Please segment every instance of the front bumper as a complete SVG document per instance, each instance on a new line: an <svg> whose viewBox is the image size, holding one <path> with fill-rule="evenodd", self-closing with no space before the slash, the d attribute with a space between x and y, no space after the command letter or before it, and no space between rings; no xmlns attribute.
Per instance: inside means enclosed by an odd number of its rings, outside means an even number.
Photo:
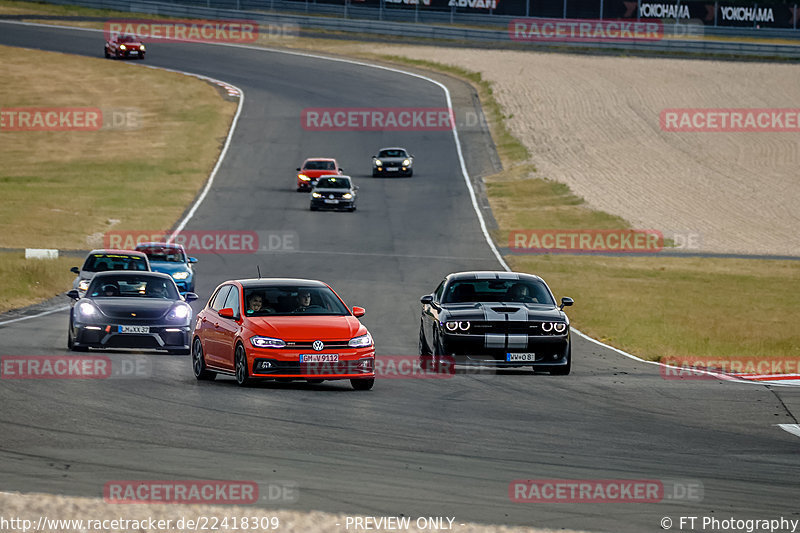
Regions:
<svg viewBox="0 0 800 533"><path fill-rule="evenodd" d="M104 325L90 324L74 324L72 333L75 345L81 347L104 348L131 348L161 350L185 350L190 348L190 339L191 327L187 325L157 325L141 324L149 327L149 333L120 333L118 324L108 324Z"/></svg>
<svg viewBox="0 0 800 533"><path fill-rule="evenodd" d="M136 59L140 58L144 58L145 52L140 51L136 50L127 50L123 51L119 49L116 53L116 57L125 58L132 58Z"/></svg>
<svg viewBox="0 0 800 533"><path fill-rule="evenodd" d="M270 379L279 378L302 379L321 379L325 380L371 378L375 376L375 355L374 348L337 350L338 362L301 363L301 356L310 352L278 349L258 349L254 348L247 351L247 362L252 377ZM333 355L334 352L322 351L324 352L311 352L315 355Z"/></svg>
<svg viewBox="0 0 800 533"><path fill-rule="evenodd" d="M441 345L446 356L450 356L456 365L467 366L490 366L505 368L567 365L570 352L570 335L568 330L562 335L517 335L495 334L443 334Z"/></svg>
<svg viewBox="0 0 800 533"><path fill-rule="evenodd" d="M350 200L338 199L338 202L334 204L325 202L325 199L312 199L310 204L312 208L321 209L341 210L352 209L355 205L355 200Z"/></svg>
<svg viewBox="0 0 800 533"><path fill-rule="evenodd" d="M412 167L393 166L391 167L373 167L373 174L380 175L400 175L398 176L408 175L412 173ZM395 170L388 170L388 168L397 169Z"/></svg>

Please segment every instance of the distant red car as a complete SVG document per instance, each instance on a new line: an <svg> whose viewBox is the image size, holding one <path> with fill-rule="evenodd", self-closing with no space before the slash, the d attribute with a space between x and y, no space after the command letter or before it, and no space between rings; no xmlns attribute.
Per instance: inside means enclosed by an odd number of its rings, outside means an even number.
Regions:
<svg viewBox="0 0 800 533"><path fill-rule="evenodd" d="M146 49L144 44L138 38L128 35L118 35L105 43L104 53L106 58L130 58L143 60L145 57Z"/></svg>
<svg viewBox="0 0 800 533"><path fill-rule="evenodd" d="M361 307L348 308L331 287L320 281L296 279L272 279L227 280L216 289L205 308L198 313L192 336L192 358L194 375L199 380L212 380L219 374L233 375L239 385L246 385L257 379L275 379L281 381L303 380L314 383L330 380L349 379L356 390L368 390L373 388L375 351L371 335L358 319L366 313Z"/></svg>
<svg viewBox="0 0 800 533"><path fill-rule="evenodd" d="M297 191L310 191L318 178L324 175L334 175L343 173L343 169L339 167L335 159L329 158L310 158L305 160L302 166L297 168Z"/></svg>

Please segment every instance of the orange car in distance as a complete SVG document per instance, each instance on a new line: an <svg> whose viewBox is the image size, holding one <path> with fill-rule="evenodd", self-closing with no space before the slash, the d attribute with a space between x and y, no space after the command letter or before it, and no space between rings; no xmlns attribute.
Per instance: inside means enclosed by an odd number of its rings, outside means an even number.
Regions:
<svg viewBox="0 0 800 533"><path fill-rule="evenodd" d="M320 176L327 175L335 175L343 173L343 169L339 167L335 159L329 158L310 158L305 160L301 167L297 167L297 191L308 191L312 190L314 184Z"/></svg>
<svg viewBox="0 0 800 533"><path fill-rule="evenodd" d="M239 385L246 385L257 379L272 379L282 381L303 380L314 383L330 380L349 379L356 390L368 390L373 387L375 350L372 337L358 319L366 313L361 307L348 308L331 287L320 281L297 279L263 278L227 281L217 287L205 308L197 314L191 349L194 375L199 380L213 380L217 374L233 375Z"/></svg>

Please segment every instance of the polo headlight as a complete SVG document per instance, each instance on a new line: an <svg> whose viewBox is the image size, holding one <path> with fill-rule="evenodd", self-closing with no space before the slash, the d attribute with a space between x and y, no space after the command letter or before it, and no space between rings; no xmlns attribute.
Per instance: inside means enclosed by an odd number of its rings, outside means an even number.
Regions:
<svg viewBox="0 0 800 533"><path fill-rule="evenodd" d="M250 341L253 346L259 348L282 348L286 346L286 342L280 339L261 336L255 336L250 338Z"/></svg>
<svg viewBox="0 0 800 533"><path fill-rule="evenodd" d="M80 280L78 286L79 291L84 291L84 292L88 290L90 284L90 280Z"/></svg>
<svg viewBox="0 0 800 533"><path fill-rule="evenodd" d="M321 198L322 196L322 194L317 192L312 192L312 197L315 198Z"/></svg>
<svg viewBox="0 0 800 533"><path fill-rule="evenodd" d="M404 159L402 163L402 167L403 166L407 167L411 165L411 161L408 159Z"/></svg>
<svg viewBox="0 0 800 533"><path fill-rule="evenodd" d="M82 302L77 305L77 310L80 315L85 318L91 318L96 316L99 314L95 306L88 302Z"/></svg>
<svg viewBox="0 0 800 533"><path fill-rule="evenodd" d="M312 179L310 178L304 174L298 174L297 178L303 181L309 181Z"/></svg>
<svg viewBox="0 0 800 533"><path fill-rule="evenodd" d="M349 347L359 348L363 348L368 347L373 345L373 340L370 334L368 332L367 334L351 339L348 344Z"/></svg>
<svg viewBox="0 0 800 533"><path fill-rule="evenodd" d="M352 193L345 193L343 196L344 199L352 199L353 197Z"/></svg>
<svg viewBox="0 0 800 533"><path fill-rule="evenodd" d="M380 159L375 159L374 162L375 165L379 167L383 166L383 165Z"/></svg>
<svg viewBox="0 0 800 533"><path fill-rule="evenodd" d="M174 306L170 312L167 317L168 320L184 320L190 316L192 311L190 305L183 303L181 303Z"/></svg>

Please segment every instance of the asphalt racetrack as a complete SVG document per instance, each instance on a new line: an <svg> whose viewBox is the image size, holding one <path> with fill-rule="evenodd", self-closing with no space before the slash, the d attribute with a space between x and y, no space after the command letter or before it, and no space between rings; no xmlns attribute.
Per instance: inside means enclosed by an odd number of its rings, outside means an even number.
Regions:
<svg viewBox="0 0 800 533"><path fill-rule="evenodd" d="M661 517L704 516L768 519L798 517L797 492L800 440L775 424L795 424L800 393L795 389L717 381L664 379L655 365L640 363L573 335L573 373L564 377L518 372L459 374L449 379L383 379L369 392L353 392L348 383L262 384L243 390L230 378L196 383L188 356L139 354L153 375L145 379L69 380L3 380L0 385L0 490L101 497L107 481L145 479L217 479L295 482L300 497L278 507L368 515L451 516L460 521L618 532L659 532ZM227 81L245 91L245 103L229 152L209 194L185 229L298 233L296 252L202 255L198 267L200 308L219 281L255 275L257 263L265 276L309 277L329 282L349 304L366 307L365 323L375 337L378 355L416 355L420 299L451 271L500 268L483 237L460 171L451 132L314 132L300 128L301 110L310 107L445 107L443 90L426 80L384 70L269 51L198 44L148 44L147 64L197 73ZM657 503L517 503L509 500L509 483L516 479L655 480L702 488L700 496L687 501L676 494ZM293 191L294 168L307 156L334 156L361 187L357 213L309 212L307 195ZM66 355L67 311L0 326L0 355ZM0 23L0 44L101 57L101 33ZM369 157L382 145L406 145L417 158L414 178L376 179L369 177ZM157 99L141 86L131 96ZM131 354L110 352L111 359L131 358ZM552 287L557 297L568 296L562 287Z"/></svg>

